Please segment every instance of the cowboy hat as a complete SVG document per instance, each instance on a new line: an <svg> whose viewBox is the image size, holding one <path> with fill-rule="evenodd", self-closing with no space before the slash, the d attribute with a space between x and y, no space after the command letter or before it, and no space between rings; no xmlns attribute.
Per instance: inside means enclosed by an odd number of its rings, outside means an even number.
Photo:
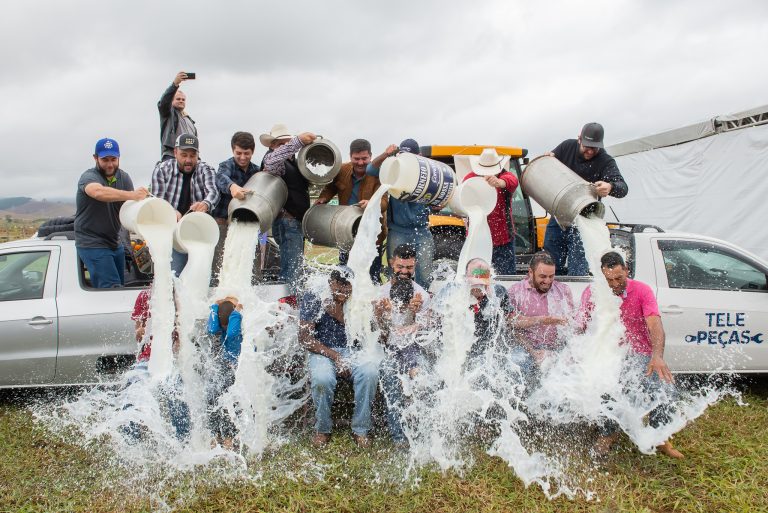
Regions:
<svg viewBox="0 0 768 513"><path fill-rule="evenodd" d="M471 157L471 167L475 174L481 176L494 176L498 174L503 170L508 169L509 159L508 155L499 156L494 148L484 148L479 157Z"/></svg>
<svg viewBox="0 0 768 513"><path fill-rule="evenodd" d="M259 139L262 145L269 148L273 141L277 139L282 139L294 137L293 136L285 124L279 123L274 125L271 129L269 133L259 135Z"/></svg>

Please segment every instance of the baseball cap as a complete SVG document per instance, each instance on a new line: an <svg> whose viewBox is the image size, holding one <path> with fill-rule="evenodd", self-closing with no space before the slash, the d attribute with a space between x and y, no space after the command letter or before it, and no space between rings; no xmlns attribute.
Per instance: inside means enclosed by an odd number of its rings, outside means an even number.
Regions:
<svg viewBox="0 0 768 513"><path fill-rule="evenodd" d="M175 147L179 149L191 149L198 150L199 146L199 142L197 137L193 134L184 133L179 135L176 140Z"/></svg>
<svg viewBox="0 0 768 513"><path fill-rule="evenodd" d="M413 139L408 138L401 142L399 146L399 150L404 152L408 152L416 155L420 155L420 148L418 143Z"/></svg>
<svg viewBox="0 0 768 513"><path fill-rule="evenodd" d="M590 122L583 126L580 136L581 144L586 147L604 148L603 140L604 138L604 130L601 124L594 122Z"/></svg>
<svg viewBox="0 0 768 513"><path fill-rule="evenodd" d="M111 157L120 157L119 145L114 139L108 138L104 138L97 141L95 148L95 154L98 158Z"/></svg>

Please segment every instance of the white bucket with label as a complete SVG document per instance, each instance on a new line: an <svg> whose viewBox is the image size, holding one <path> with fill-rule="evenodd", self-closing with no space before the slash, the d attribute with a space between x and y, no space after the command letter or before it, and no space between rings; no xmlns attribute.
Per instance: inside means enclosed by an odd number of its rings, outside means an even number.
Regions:
<svg viewBox="0 0 768 513"><path fill-rule="evenodd" d="M455 173L447 164L418 155L402 152L395 157L391 157L385 160L380 170L380 182L390 184L389 191L391 196L401 201L420 203L442 207L450 200L455 191L457 186Z"/></svg>
<svg viewBox="0 0 768 513"><path fill-rule="evenodd" d="M119 213L119 218L122 225L128 230L146 239L146 236L142 232L142 226L151 226L155 227L162 226L171 229L176 225L176 213L174 208L166 201L162 199L154 197L149 197L139 201L130 200L123 203Z"/></svg>
<svg viewBox="0 0 768 513"><path fill-rule="evenodd" d="M467 216L468 214L467 208L472 207L479 207L486 217L495 207L497 199L496 189L488 184L482 177L472 177L459 185L448 204L452 211L460 215Z"/></svg>

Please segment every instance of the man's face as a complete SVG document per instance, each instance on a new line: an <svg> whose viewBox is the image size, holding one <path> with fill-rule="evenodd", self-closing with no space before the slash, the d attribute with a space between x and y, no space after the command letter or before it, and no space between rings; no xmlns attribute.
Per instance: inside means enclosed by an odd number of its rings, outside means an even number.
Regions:
<svg viewBox="0 0 768 513"><path fill-rule="evenodd" d="M490 267L484 262L480 260L470 261L467 267L465 276L470 284L470 292L475 298L480 299L487 293L487 289L490 283L491 275ZM481 279L484 283L480 283Z"/></svg>
<svg viewBox="0 0 768 513"><path fill-rule="evenodd" d="M556 269L554 265L550 265L541 263L536 266L536 269L529 269L528 274L530 285L541 294L547 293L550 289L554 280Z"/></svg>
<svg viewBox="0 0 768 513"><path fill-rule="evenodd" d="M602 267L601 269L607 281L609 286L615 295L622 295L626 289L628 274L628 269L624 266L616 265L610 268Z"/></svg>
<svg viewBox="0 0 768 513"><path fill-rule="evenodd" d="M350 156L353 167L353 172L358 175L361 175L365 173L367 166L371 160L371 153L368 151L359 151L361 152L351 153Z"/></svg>
<svg viewBox="0 0 768 513"><path fill-rule="evenodd" d="M274 139L270 145L270 149L274 150L275 149L289 142L290 138L283 138L279 139Z"/></svg>
<svg viewBox="0 0 768 513"><path fill-rule="evenodd" d="M581 144L581 140L579 137L579 152L582 157L586 160L590 160L596 156L599 152L599 148L585 146Z"/></svg>
<svg viewBox="0 0 768 513"><path fill-rule="evenodd" d="M341 282L332 279L329 283L330 283L330 287L333 301L337 303L342 304L346 302L351 295L352 287L351 283L347 282Z"/></svg>
<svg viewBox="0 0 768 513"><path fill-rule="evenodd" d="M119 167L119 158L114 156L102 157L101 158L94 155L94 159L97 167L99 169L108 177L114 176L116 172Z"/></svg>
<svg viewBox="0 0 768 513"><path fill-rule="evenodd" d="M398 279L412 279L415 274L415 267L416 263L415 258L404 259L399 257L395 257L392 262L392 268L394 276Z"/></svg>
<svg viewBox="0 0 768 513"><path fill-rule="evenodd" d="M246 169L250 163L254 152L252 149L244 149L236 145L235 145L233 149L233 156L236 164L242 169Z"/></svg>
<svg viewBox="0 0 768 513"><path fill-rule="evenodd" d="M198 152L193 149L177 149L174 150L175 156L178 163L179 170L185 173L189 173L193 171L198 162Z"/></svg>
<svg viewBox="0 0 768 513"><path fill-rule="evenodd" d="M184 110L186 102L186 94L179 90L175 95L172 104L173 107L177 109Z"/></svg>

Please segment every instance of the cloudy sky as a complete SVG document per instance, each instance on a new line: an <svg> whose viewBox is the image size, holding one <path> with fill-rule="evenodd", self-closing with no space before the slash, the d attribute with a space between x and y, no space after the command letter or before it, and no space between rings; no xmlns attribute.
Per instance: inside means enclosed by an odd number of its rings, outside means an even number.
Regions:
<svg viewBox="0 0 768 513"><path fill-rule="evenodd" d="M277 2L245 1L169 1L5 0L0 25L0 174L3 184L0 196L71 197L80 174L92 164L93 143L103 135L118 139L122 152L121 167L131 174L136 184L147 184L160 152L157 100L179 70L197 72L197 80L182 85L188 96L188 110L197 123L203 159L214 165L229 157L229 138L235 130L263 133L279 121L298 131L314 131L334 141L345 155L351 138L371 139L376 153L408 136L423 144L489 144L523 146L534 156L577 134L583 122L602 121L610 144L768 103L768 69L763 63L768 41L768 2L761 0L743 2L594 0L590 2L501 0L475 2L440 0L362 2L337 0Z"/></svg>

